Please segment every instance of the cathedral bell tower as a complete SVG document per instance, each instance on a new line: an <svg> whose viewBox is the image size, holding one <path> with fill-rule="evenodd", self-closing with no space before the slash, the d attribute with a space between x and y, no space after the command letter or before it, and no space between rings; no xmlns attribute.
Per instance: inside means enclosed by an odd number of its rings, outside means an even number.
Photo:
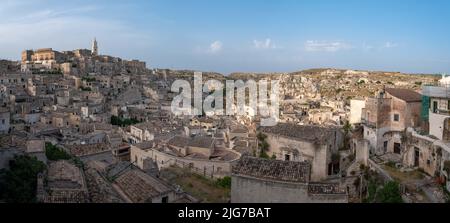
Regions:
<svg viewBox="0 0 450 223"><path fill-rule="evenodd" d="M92 55L94 56L98 56L98 45L96 39L95 37L92 43Z"/></svg>

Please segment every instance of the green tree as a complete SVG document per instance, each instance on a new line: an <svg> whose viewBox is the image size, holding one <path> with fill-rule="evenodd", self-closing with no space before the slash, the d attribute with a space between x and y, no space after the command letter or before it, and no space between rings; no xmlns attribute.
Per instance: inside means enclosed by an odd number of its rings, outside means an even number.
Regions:
<svg viewBox="0 0 450 223"><path fill-rule="evenodd" d="M266 152L269 150L270 146L266 141L263 141L259 143L259 144L261 151Z"/></svg>
<svg viewBox="0 0 450 223"><path fill-rule="evenodd" d="M32 203L36 202L37 175L45 170L46 167L44 163L38 160L34 157L26 156L17 156L11 163L9 170L5 172L4 179L1 186L2 192L1 196L6 202L13 203Z"/></svg>
<svg viewBox="0 0 450 223"><path fill-rule="evenodd" d="M351 130L352 132L352 125L348 122L350 121L346 121L346 122L343 127L344 133L344 142L343 142L344 144L342 149L349 149L350 139L350 135L349 137Z"/></svg>
<svg viewBox="0 0 450 223"><path fill-rule="evenodd" d="M349 121L346 121L345 125L343 127L344 132L346 136L352 131L352 126Z"/></svg>

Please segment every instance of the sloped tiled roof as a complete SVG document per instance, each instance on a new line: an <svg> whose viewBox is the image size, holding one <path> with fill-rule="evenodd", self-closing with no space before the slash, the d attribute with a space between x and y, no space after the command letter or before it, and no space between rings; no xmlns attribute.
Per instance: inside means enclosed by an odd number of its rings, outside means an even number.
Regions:
<svg viewBox="0 0 450 223"><path fill-rule="evenodd" d="M236 165L234 165L232 169L232 173L236 175L240 175L249 176L262 179L291 182L298 182L305 183L309 182L310 176L310 164L303 162L296 162L264 159L249 157L246 156L241 158Z"/></svg>
<svg viewBox="0 0 450 223"><path fill-rule="evenodd" d="M422 100L422 95L412 90L404 89L388 88L384 90L391 95L406 102L421 102Z"/></svg>

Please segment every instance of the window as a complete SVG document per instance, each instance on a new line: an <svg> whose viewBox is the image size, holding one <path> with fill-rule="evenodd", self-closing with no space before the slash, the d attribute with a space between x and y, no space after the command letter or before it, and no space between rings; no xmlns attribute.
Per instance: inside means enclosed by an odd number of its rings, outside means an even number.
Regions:
<svg viewBox="0 0 450 223"><path fill-rule="evenodd" d="M385 141L384 144L384 149L386 152L388 145L388 141Z"/></svg>
<svg viewBox="0 0 450 223"><path fill-rule="evenodd" d="M394 120L395 122L399 122L400 120L400 115L398 114L394 114Z"/></svg>
<svg viewBox="0 0 450 223"><path fill-rule="evenodd" d="M433 101L433 111L432 109L433 113L437 113L438 107L438 102L437 101Z"/></svg>
<svg viewBox="0 0 450 223"><path fill-rule="evenodd" d="M162 203L168 203L168 196L166 196L162 198Z"/></svg>

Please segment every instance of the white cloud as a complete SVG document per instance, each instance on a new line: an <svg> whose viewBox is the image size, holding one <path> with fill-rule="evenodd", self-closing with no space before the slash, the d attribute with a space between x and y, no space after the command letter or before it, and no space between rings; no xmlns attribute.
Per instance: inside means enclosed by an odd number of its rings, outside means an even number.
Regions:
<svg viewBox="0 0 450 223"><path fill-rule="evenodd" d="M397 43L387 42L383 45L383 48L393 48L398 47L398 44Z"/></svg>
<svg viewBox="0 0 450 223"><path fill-rule="evenodd" d="M220 41L216 41L212 43L211 43L209 48L209 52L213 53L217 53L221 51L223 48L223 43Z"/></svg>
<svg viewBox="0 0 450 223"><path fill-rule="evenodd" d="M364 51L370 51L374 49L375 47L372 45L368 44L364 42L362 48Z"/></svg>
<svg viewBox="0 0 450 223"><path fill-rule="evenodd" d="M331 41L325 41L307 40L305 44L305 50L311 52L335 52L352 48L352 46L351 45L344 42L338 41L329 42Z"/></svg>
<svg viewBox="0 0 450 223"><path fill-rule="evenodd" d="M269 38L266 39L262 41L256 40L253 41L254 45L255 48L258 49L274 49L277 47L271 42L273 41Z"/></svg>

